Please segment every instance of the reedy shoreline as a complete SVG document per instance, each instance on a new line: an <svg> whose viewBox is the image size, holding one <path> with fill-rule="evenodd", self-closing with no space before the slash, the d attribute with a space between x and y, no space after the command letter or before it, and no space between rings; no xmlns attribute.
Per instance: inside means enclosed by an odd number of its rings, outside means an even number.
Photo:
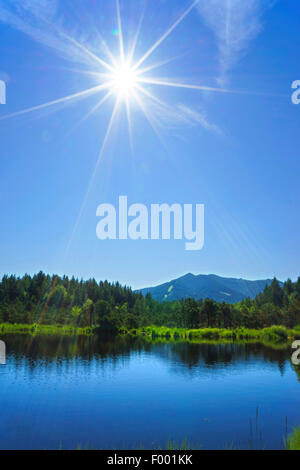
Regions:
<svg viewBox="0 0 300 470"><path fill-rule="evenodd" d="M296 327L295 329L288 329L282 326L275 326L277 325L262 329L254 329L240 328L232 329L212 328L194 329L159 327L154 325L131 330L123 328L119 329L121 334L127 334L139 336L154 340L160 338L177 341L180 340L184 340L194 342L203 342L204 340L213 341L218 341L223 340L233 342L231 341L247 340L258 340L264 342L285 343L289 344L296 339L300 339L300 327Z"/></svg>
<svg viewBox="0 0 300 470"><path fill-rule="evenodd" d="M244 341L260 341L266 343L282 344L283 343L289 344L293 341L300 338L300 326L293 329L288 329L282 326L273 326L262 329L237 328L233 329L215 328L190 329L186 328L172 328L152 325L129 330L124 327L120 328L119 334L124 335L137 336L141 336L148 340L156 340L160 339L170 341L187 341L195 343L205 341L212 342L229 341L227 342ZM38 335L38 334L63 335L92 335L96 333L102 332L101 327L97 326L83 328L69 325L15 324L4 323L0 325L0 334L8 334L12 333ZM108 333L110 332L103 329L103 333Z"/></svg>

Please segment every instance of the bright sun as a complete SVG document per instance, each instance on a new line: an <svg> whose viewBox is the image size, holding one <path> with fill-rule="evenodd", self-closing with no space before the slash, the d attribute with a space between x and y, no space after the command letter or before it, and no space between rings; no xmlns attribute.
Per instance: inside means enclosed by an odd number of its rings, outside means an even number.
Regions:
<svg viewBox="0 0 300 470"><path fill-rule="evenodd" d="M125 98L129 98L135 88L137 84L138 79L137 74L134 69L128 64L124 63L115 67L111 75L112 82L112 86L118 96Z"/></svg>

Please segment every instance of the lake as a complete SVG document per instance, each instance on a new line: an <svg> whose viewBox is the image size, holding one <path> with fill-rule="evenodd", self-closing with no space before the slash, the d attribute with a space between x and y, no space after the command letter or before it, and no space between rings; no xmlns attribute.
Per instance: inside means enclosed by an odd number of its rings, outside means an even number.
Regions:
<svg viewBox="0 0 300 470"><path fill-rule="evenodd" d="M300 425L300 387L299 376L290 361L291 349L275 349L258 344L205 344L149 342L142 338L123 337L109 338L95 336L89 337L7 335L0 338L7 343L7 365L0 365L0 399L1 409L0 432L0 449L74 449L79 446L100 449L165 448L169 440L181 442L185 439L197 447L208 449L236 448L279 449L283 447L283 439L296 425Z"/></svg>

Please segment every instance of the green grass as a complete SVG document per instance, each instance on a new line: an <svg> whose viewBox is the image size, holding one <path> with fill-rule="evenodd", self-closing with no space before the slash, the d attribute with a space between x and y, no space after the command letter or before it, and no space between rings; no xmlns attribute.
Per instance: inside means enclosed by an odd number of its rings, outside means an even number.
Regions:
<svg viewBox="0 0 300 470"><path fill-rule="evenodd" d="M258 340L267 344L287 344L293 340L300 337L300 331L298 327L293 330L290 330L282 326L272 326L268 328L260 329L256 329L238 328L234 329L214 328L193 329L181 328L170 328L162 326L148 326L136 329L128 330L123 327L119 330L121 334L128 334L136 336L142 336L149 340L154 341L157 339L162 339L168 341L176 341L181 340L197 343L205 341L244 341ZM5 323L0 325L0 333L4 334L9 333L30 334L34 335L38 334L87 335L91 335L95 332L93 327L87 327L83 328L68 325L14 324Z"/></svg>
<svg viewBox="0 0 300 470"><path fill-rule="evenodd" d="M168 440L165 450L202 450L202 446L201 446L197 444L193 444L188 441L188 439L185 439L181 442Z"/></svg>
<svg viewBox="0 0 300 470"><path fill-rule="evenodd" d="M5 323L0 325L0 334L9 334L13 333L18 334L29 334L33 335L44 334L49 334L53 335L57 334L64 335L75 335L73 334L82 335L88 335L93 334L93 328L88 327L86 328L81 328L68 325L43 325L35 324L31 325L25 324L11 324Z"/></svg>
<svg viewBox="0 0 300 470"><path fill-rule="evenodd" d="M112 450L116 451L125 450L167 450L171 451L178 450L185 450L189 451L194 450L205 450L201 444L193 443L186 438L181 441L168 440L165 445L161 446L146 447L142 444L129 446L124 444L123 446L119 447L110 446L102 448L96 450ZM300 428L296 428L292 434L286 439L288 440L283 439L283 445L281 450L300 450ZM229 444L224 444L221 448L217 448L214 450L253 450L253 446L250 441L247 448L241 448L233 442ZM89 444L83 445L79 444L76 450L95 450L95 448L90 446ZM267 448L263 445L256 450L266 450ZM64 450L61 444L60 446L60 450Z"/></svg>
<svg viewBox="0 0 300 470"><path fill-rule="evenodd" d="M262 329L251 329L240 327L242 328L231 329L213 328L193 329L160 327L156 326L149 326L131 330L121 329L120 334L127 334L143 336L148 339L154 340L158 338L175 341L178 340L186 340L192 342L212 341L227 340L231 341L236 340L258 340L267 343L276 343L280 344L284 343L288 343L297 337L300 333L296 330L290 330L282 326L273 326Z"/></svg>
<svg viewBox="0 0 300 470"><path fill-rule="evenodd" d="M295 428L292 434L288 437L287 441L285 441L285 448L288 450L300 450L300 428Z"/></svg>

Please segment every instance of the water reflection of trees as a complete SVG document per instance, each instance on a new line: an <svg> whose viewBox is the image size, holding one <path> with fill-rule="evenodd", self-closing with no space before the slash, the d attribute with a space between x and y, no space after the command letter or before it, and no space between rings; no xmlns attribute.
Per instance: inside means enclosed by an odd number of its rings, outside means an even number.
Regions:
<svg viewBox="0 0 300 470"><path fill-rule="evenodd" d="M76 336L72 337L68 336L44 335L31 336L27 335L7 335L4 339L6 343L8 355L8 359L13 362L16 368L21 367L25 364L31 369L42 366L49 367L56 365L63 364L67 366L76 360L81 362L83 366L88 365L92 362L100 366L108 362L113 366L128 361L130 356L134 352L139 354L146 350L150 350L151 346L147 344L145 345L142 339L126 337L98 336Z"/></svg>
<svg viewBox="0 0 300 470"><path fill-rule="evenodd" d="M223 369L238 363L248 363L256 361L274 364L278 366L283 376L285 365L290 358L289 349L286 348L280 349L273 348L259 343L245 343L241 344L235 343L201 343L199 344L193 343L176 342L167 344L156 344L155 349L156 353L163 357L170 359L174 362L179 362L187 367L179 370L181 372L188 371L192 372L201 368L213 368L214 370Z"/></svg>
<svg viewBox="0 0 300 470"><path fill-rule="evenodd" d="M13 362L16 367L25 365L33 370L38 366L50 367L64 364L67 368L74 360L80 361L84 366L88 366L92 362L101 368L108 363L113 367L119 366L128 362L132 354L151 353L174 364L179 363L185 367L180 370L192 371L201 367L219 369L223 369L235 363L247 363L254 361L277 364L283 375L285 363L290 360L290 349L277 349L258 343L217 343L211 344L207 343L197 344L185 342L157 343L153 344L140 337L121 336L115 337L103 336L46 336L8 335L5 339L7 346L8 356Z"/></svg>
<svg viewBox="0 0 300 470"><path fill-rule="evenodd" d="M299 382L300 380L300 365L294 365L294 369L298 378Z"/></svg>

